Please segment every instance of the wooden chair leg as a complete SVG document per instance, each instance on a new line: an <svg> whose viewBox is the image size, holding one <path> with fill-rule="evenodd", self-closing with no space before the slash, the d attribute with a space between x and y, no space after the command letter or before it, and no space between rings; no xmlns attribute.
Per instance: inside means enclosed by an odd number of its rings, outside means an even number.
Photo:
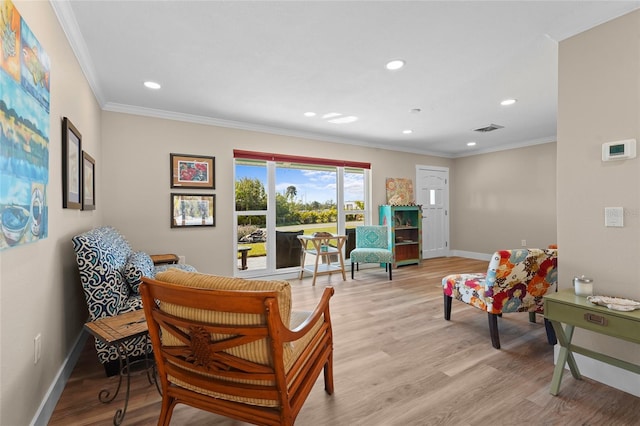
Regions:
<svg viewBox="0 0 640 426"><path fill-rule="evenodd" d="M334 391L333 372L333 357L332 353L331 353L327 362L324 366L324 374L325 392L330 395L332 395Z"/></svg>
<svg viewBox="0 0 640 426"><path fill-rule="evenodd" d="M498 329L497 320L499 314L488 313L488 318L490 334L493 347L500 350L500 345Z"/></svg>
<svg viewBox="0 0 640 426"><path fill-rule="evenodd" d="M162 400L161 412L158 421L158 425L169 426L174 408L177 402L175 398L171 397L164 396Z"/></svg>
<svg viewBox="0 0 640 426"><path fill-rule="evenodd" d="M450 320L451 314L452 301L452 297L448 296L445 293L444 298L444 316L445 320Z"/></svg>
<svg viewBox="0 0 640 426"><path fill-rule="evenodd" d="M532 323L536 323L536 313L534 312L529 312L529 321Z"/></svg>
<svg viewBox="0 0 640 426"><path fill-rule="evenodd" d="M354 262L351 262L351 279L354 279Z"/></svg>
<svg viewBox="0 0 640 426"><path fill-rule="evenodd" d="M544 321L547 336L548 342L551 345L555 345L557 342L555 331L550 321L545 318Z"/></svg>
<svg viewBox="0 0 640 426"><path fill-rule="evenodd" d="M392 280L392 265L390 264L386 264L388 267L389 276L389 280Z"/></svg>

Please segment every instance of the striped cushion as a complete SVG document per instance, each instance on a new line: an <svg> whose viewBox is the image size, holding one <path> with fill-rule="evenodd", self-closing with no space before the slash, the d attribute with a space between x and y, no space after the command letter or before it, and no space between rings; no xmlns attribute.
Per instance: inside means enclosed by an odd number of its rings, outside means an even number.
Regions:
<svg viewBox="0 0 640 426"><path fill-rule="evenodd" d="M194 272L187 272L175 269L170 269L156 275L155 279L166 282L196 288L201 288L217 290L272 291L277 292L277 300L283 324L289 324L291 315L291 294L290 283L282 281L251 280L205 274ZM202 310L166 304L161 305L161 309L175 316L209 323L250 325L255 324L265 324L265 318L261 315ZM269 365L267 341L263 340L234 348L229 351L233 355L265 365ZM167 333L163 333L163 344L170 345L180 345L179 340Z"/></svg>

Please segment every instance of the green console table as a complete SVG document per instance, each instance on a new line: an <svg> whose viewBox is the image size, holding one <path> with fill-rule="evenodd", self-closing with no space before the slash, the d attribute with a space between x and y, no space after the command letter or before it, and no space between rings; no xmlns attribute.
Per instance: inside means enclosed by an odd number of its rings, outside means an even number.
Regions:
<svg viewBox="0 0 640 426"><path fill-rule="evenodd" d="M588 301L586 297L576 296L573 289L569 289L550 294L544 297L544 306L545 318L551 322L556 333L558 342L561 346L552 379L550 392L553 396L558 394L565 364L569 366L572 376L577 379L582 379L573 355L577 353L615 366L635 373L640 374L640 365L634 364L572 344L574 328L577 327L632 342L640 344L640 310L628 312L618 311L595 305ZM561 327L564 322L565 328Z"/></svg>

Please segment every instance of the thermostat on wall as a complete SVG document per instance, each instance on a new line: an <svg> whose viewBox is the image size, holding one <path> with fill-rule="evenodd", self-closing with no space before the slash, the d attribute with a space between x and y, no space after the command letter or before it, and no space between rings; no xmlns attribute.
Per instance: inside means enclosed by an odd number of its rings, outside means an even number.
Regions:
<svg viewBox="0 0 640 426"><path fill-rule="evenodd" d="M636 157L636 139L628 139L619 141L604 143L602 146L602 161L607 161L627 159L631 159Z"/></svg>

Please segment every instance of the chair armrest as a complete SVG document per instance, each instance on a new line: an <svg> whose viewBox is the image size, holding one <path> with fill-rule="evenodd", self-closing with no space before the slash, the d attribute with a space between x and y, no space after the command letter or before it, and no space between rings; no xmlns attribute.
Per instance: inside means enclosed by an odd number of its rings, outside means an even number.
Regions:
<svg viewBox="0 0 640 426"><path fill-rule="evenodd" d="M176 264L179 262L179 258L177 255L173 254L153 254L155 255L150 255L151 258L154 264L154 265L165 264Z"/></svg>
<svg viewBox="0 0 640 426"><path fill-rule="evenodd" d="M289 330L288 327L282 327L281 333L284 342L288 342L297 340L305 336L308 332L312 330L322 315L324 315L324 322L330 322L329 307L329 301L335 292L333 287L326 287L318 304L314 310L305 321L293 330Z"/></svg>

